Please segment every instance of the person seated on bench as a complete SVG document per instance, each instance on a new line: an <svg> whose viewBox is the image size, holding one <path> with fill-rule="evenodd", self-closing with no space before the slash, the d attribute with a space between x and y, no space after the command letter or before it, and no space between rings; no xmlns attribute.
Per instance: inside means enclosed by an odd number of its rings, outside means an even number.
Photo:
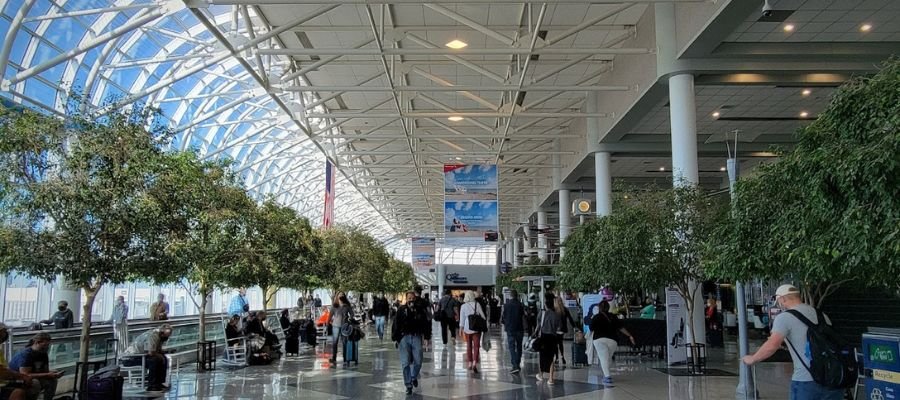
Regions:
<svg viewBox="0 0 900 400"><path fill-rule="evenodd" d="M240 339L243 335L240 329L240 315L234 314L227 323L225 330L226 337L228 346L235 346L240 344Z"/></svg>
<svg viewBox="0 0 900 400"><path fill-rule="evenodd" d="M141 365L143 357L147 369L148 377L147 382L147 391L164 391L170 388L164 384L166 379L168 364L163 345L172 336L172 327L168 324L164 324L154 329L145 332L136 338L123 354L122 361L122 366L127 367Z"/></svg>
<svg viewBox="0 0 900 400"><path fill-rule="evenodd" d="M44 400L52 400L56 394L58 380L62 375L61 371L51 371L49 368L49 361L48 352L51 342L51 338L49 334L45 332L40 332L32 337L25 348L18 352L12 359L9 364L9 368L13 370L29 376L31 380L31 387L29 388L27 397L30 399L38 399L42 393Z"/></svg>
<svg viewBox="0 0 900 400"><path fill-rule="evenodd" d="M0 323L0 400L25 400L27 397L27 391L32 382L27 375L8 368L4 351L5 343L9 338L8 330L5 324Z"/></svg>
<svg viewBox="0 0 900 400"><path fill-rule="evenodd" d="M279 344L279 340L275 334L271 330L266 327L264 323L267 319L266 311L257 311L254 318L248 319L247 328L245 332L248 336L252 334L256 334L265 339L264 348L267 352L273 349Z"/></svg>

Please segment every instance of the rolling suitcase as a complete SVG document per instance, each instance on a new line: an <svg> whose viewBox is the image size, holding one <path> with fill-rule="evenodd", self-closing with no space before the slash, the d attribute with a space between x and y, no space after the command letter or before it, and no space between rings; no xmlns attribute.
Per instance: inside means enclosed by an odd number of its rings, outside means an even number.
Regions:
<svg viewBox="0 0 900 400"><path fill-rule="evenodd" d="M587 366L586 343L575 343L573 342L572 346L572 350L571 359L574 366Z"/></svg>
<svg viewBox="0 0 900 400"><path fill-rule="evenodd" d="M103 368L88 377L86 388L81 398L88 400L121 400L123 397L124 378L120 376L120 368L116 365Z"/></svg>
<svg viewBox="0 0 900 400"><path fill-rule="evenodd" d="M299 355L299 338L293 337L285 337L285 354Z"/></svg>
<svg viewBox="0 0 900 400"><path fill-rule="evenodd" d="M359 347L359 342L357 341L345 340L344 347L344 363L348 365L351 361L358 365L358 361L359 353L358 355Z"/></svg>

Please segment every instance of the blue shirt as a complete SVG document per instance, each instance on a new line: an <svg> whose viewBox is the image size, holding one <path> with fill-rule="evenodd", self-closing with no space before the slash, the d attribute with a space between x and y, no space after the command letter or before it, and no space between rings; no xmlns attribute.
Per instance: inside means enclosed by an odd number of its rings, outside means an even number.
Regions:
<svg viewBox="0 0 900 400"><path fill-rule="evenodd" d="M22 367L31 368L31 371L37 373L49 371L49 358L46 352L40 352L34 351L31 347L27 347L15 355L8 365L10 369L18 372Z"/></svg>
<svg viewBox="0 0 900 400"><path fill-rule="evenodd" d="M244 296L238 295L233 297L230 303L228 310L228 315L234 315L236 314L240 315L244 313L244 306L248 304Z"/></svg>

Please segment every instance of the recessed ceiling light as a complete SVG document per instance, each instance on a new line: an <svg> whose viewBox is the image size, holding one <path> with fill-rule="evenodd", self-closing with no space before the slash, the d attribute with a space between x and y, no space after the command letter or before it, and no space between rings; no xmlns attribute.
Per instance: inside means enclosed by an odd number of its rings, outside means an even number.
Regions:
<svg viewBox="0 0 900 400"><path fill-rule="evenodd" d="M791 24L787 24L783 26L783 30L786 32L790 32L794 31L795 27L795 25Z"/></svg>
<svg viewBox="0 0 900 400"><path fill-rule="evenodd" d="M867 23L862 25L859 28L861 32L867 32L871 30L872 29L872 25Z"/></svg>
<svg viewBox="0 0 900 400"><path fill-rule="evenodd" d="M804 96L809 96L811 94L811 90L809 89L803 89L801 93Z"/></svg>
<svg viewBox="0 0 900 400"><path fill-rule="evenodd" d="M712 113L712 117L717 118L720 116L720 112L718 111L716 111Z"/></svg>
<svg viewBox="0 0 900 400"><path fill-rule="evenodd" d="M455 157L453 158L457 161L461 161L462 159L462 157Z"/></svg>
<svg viewBox="0 0 900 400"><path fill-rule="evenodd" d="M801 111L803 112L800 112L799 116L802 118L804 118L808 117L809 113L805 111Z"/></svg>
<svg viewBox="0 0 900 400"><path fill-rule="evenodd" d="M726 171L726 167L722 166L721 168L720 166L720 171Z"/></svg>
<svg viewBox="0 0 900 400"><path fill-rule="evenodd" d="M457 122L463 120L464 118L460 116L451 116L447 118L450 121Z"/></svg>
<svg viewBox="0 0 900 400"><path fill-rule="evenodd" d="M453 41L446 43L446 47L453 49L460 49L465 48L468 44L457 39L454 39Z"/></svg>
<svg viewBox="0 0 900 400"><path fill-rule="evenodd" d="M660 167L659 170L661 171L665 171L665 167Z"/></svg>
<svg viewBox="0 0 900 400"><path fill-rule="evenodd" d="M628 195L624 195L624 199L628 199L630 197Z"/></svg>

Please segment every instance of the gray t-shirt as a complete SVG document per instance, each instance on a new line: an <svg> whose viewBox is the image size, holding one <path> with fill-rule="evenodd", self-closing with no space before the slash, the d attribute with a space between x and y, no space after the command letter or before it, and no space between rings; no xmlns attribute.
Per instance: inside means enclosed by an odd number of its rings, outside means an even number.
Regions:
<svg viewBox="0 0 900 400"><path fill-rule="evenodd" d="M772 329L772 333L778 333L784 336L791 344L787 346L793 362L793 370L792 381L796 381L805 382L814 380L805 366L809 366L811 361L806 350L808 346L807 335L807 327L804 323L794 316L786 312L782 312L776 316ZM818 319L816 311L812 306L805 304L799 304L792 309L798 311L812 322L818 324ZM830 321L826 315L826 323L830 324Z"/></svg>

